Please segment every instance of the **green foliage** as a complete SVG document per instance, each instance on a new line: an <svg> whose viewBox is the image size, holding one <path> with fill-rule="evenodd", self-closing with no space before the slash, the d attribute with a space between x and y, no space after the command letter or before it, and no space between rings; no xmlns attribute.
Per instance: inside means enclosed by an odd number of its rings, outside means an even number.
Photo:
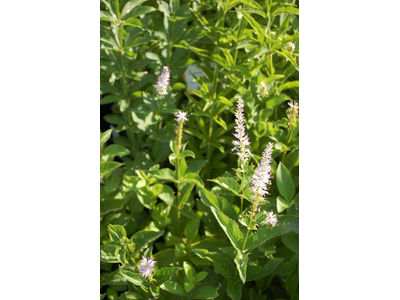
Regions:
<svg viewBox="0 0 400 300"><path fill-rule="evenodd" d="M238 0L220 1L156 0L102 0L100 11L100 104L112 110L103 117L113 128L100 133L100 230L101 296L110 299L297 299L299 295L298 281L299 239L299 132L298 107L292 101L299 100L299 1L270 1ZM249 190L263 151L270 142L274 143L271 165L272 178L267 197L260 200ZM249 136L251 157L244 165L232 151L235 127L236 100L243 99L246 132ZM166 95L158 95L156 85L164 66L169 68L170 80ZM139 268L143 257L157 262L150 275L144 277ZM187 119L180 130L174 115L180 111L187 112ZM266 216L272 210L277 216L277 225L266 224ZM188 79L192 75L198 88Z"/></svg>

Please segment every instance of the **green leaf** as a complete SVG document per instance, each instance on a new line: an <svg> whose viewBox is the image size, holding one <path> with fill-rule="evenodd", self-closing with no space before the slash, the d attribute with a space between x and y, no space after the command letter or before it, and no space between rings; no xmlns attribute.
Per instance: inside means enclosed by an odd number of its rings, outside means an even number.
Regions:
<svg viewBox="0 0 400 300"><path fill-rule="evenodd" d="M299 68L295 59L292 54L288 51L282 48L281 47L280 51L276 50L274 51L282 55L288 59L296 69L298 72L299 70Z"/></svg>
<svg viewBox="0 0 400 300"><path fill-rule="evenodd" d="M115 245L101 245L100 248L100 260L104 262L111 263L117 263L119 262L117 258L115 256L115 250L119 247Z"/></svg>
<svg viewBox="0 0 400 300"><path fill-rule="evenodd" d="M136 232L130 239L131 241L135 243L136 247L134 254L139 252L141 251L148 246L148 244L154 241L164 234L164 230L158 231L143 230L143 231Z"/></svg>
<svg viewBox="0 0 400 300"><path fill-rule="evenodd" d="M283 260L283 258L271 258L265 266L263 267L255 265L253 266L250 265L248 268L247 279L248 282L257 280L270 274L276 269Z"/></svg>
<svg viewBox="0 0 400 300"><path fill-rule="evenodd" d="M146 0L131 0L127 2L123 8L121 13L121 17L122 17L128 13L134 8L138 6L144 2L148 1Z"/></svg>
<svg viewBox="0 0 400 300"><path fill-rule="evenodd" d="M236 219L237 218L237 214L231 203L228 202L225 198L216 196L207 190L202 188L203 189L199 189L199 194L202 201L206 206L210 207L214 207L218 209L224 213L226 215L232 219Z"/></svg>
<svg viewBox="0 0 400 300"><path fill-rule="evenodd" d="M233 264L226 256L216 252L212 252L205 249L192 249L192 252L199 256L199 257L204 258L213 262L214 268L215 273L220 274L227 280L229 284L233 283L235 278L235 272L236 274L235 268Z"/></svg>
<svg viewBox="0 0 400 300"><path fill-rule="evenodd" d="M210 180L208 180L217 183L224 188L232 192L238 196L240 195L241 189L238 183L236 183L233 179L225 177L218 177L218 178Z"/></svg>
<svg viewBox="0 0 400 300"><path fill-rule="evenodd" d="M174 174L172 170L168 168L164 168L164 169L150 171L146 171L150 174L151 174L158 179L170 181L176 182L176 180Z"/></svg>
<svg viewBox="0 0 400 300"><path fill-rule="evenodd" d="M295 194L295 188L293 180L289 171L284 165L280 162L277 169L276 176L276 180L279 192L283 196L286 201L290 202L293 198Z"/></svg>
<svg viewBox="0 0 400 300"><path fill-rule="evenodd" d="M251 26L261 37L265 37L265 33L262 27L261 26L250 14L243 12L242 14Z"/></svg>
<svg viewBox="0 0 400 300"><path fill-rule="evenodd" d="M118 95L108 95L106 96L101 98L100 101L100 105L108 104L113 103L122 99L122 97Z"/></svg>
<svg viewBox="0 0 400 300"><path fill-rule="evenodd" d="M242 249L244 239L243 234L240 230L236 222L229 218L220 211L214 207L211 207L211 210L216 218L221 227L224 231L228 237L235 249L236 249L240 252Z"/></svg>
<svg viewBox="0 0 400 300"><path fill-rule="evenodd" d="M178 282L167 281L160 285L160 288L166 291L179 296L184 296L186 295L185 291L182 287L182 286L177 283Z"/></svg>
<svg viewBox="0 0 400 300"><path fill-rule="evenodd" d="M164 184L162 186L162 192L157 196L163 201L170 206L173 206L174 204L175 198L174 191L171 187Z"/></svg>
<svg viewBox="0 0 400 300"><path fill-rule="evenodd" d="M290 170L294 167L299 165L299 148L297 148L293 150L286 156L285 156L282 162L286 166L288 170Z"/></svg>
<svg viewBox="0 0 400 300"><path fill-rule="evenodd" d="M139 294L131 291L127 291L123 293L120 296L119 300L128 300L145 299Z"/></svg>
<svg viewBox="0 0 400 300"><path fill-rule="evenodd" d="M130 152L128 149L120 145L116 144L114 144L107 146L104 150L104 155L105 155L124 156L129 154Z"/></svg>
<svg viewBox="0 0 400 300"><path fill-rule="evenodd" d="M180 158L184 158L188 156L190 156L194 158L195 158L195 155L193 151L187 150L183 150L185 151L182 151L179 155Z"/></svg>
<svg viewBox="0 0 400 300"><path fill-rule="evenodd" d="M213 119L221 126L226 130L227 130L227 126L224 120L219 116L214 116L214 118Z"/></svg>
<svg viewBox="0 0 400 300"><path fill-rule="evenodd" d="M294 202L293 200L289 203L281 197L279 196L278 195L276 202L277 200L277 209L278 213L279 213L285 210L290 207L293 203Z"/></svg>
<svg viewBox="0 0 400 300"><path fill-rule="evenodd" d="M246 274L248 259L249 261L248 253L243 254L241 251L237 251L237 254L234 260L237 268L239 272L240 277L243 283L247 282L246 281Z"/></svg>
<svg viewBox="0 0 400 300"><path fill-rule="evenodd" d="M190 219L185 227L184 232L185 237L190 241L192 241L196 235L198 231L200 224L200 218L196 218L198 219Z"/></svg>
<svg viewBox="0 0 400 300"><path fill-rule="evenodd" d="M142 15L155 11L155 9L154 7L144 6L139 6L141 7L137 7L129 11L130 12L126 14L120 19L127 19L141 15Z"/></svg>
<svg viewBox="0 0 400 300"><path fill-rule="evenodd" d="M101 133L100 136L100 147L104 145L109 139L111 137L112 129L110 129L106 131Z"/></svg>
<svg viewBox="0 0 400 300"><path fill-rule="evenodd" d="M242 299L242 293L243 283L241 282L239 282L235 284L228 284L228 286L227 293L229 297L233 300L238 300Z"/></svg>
<svg viewBox="0 0 400 300"><path fill-rule="evenodd" d="M182 270L182 268L178 267L169 267L167 268L163 268L156 270L153 276L153 277L156 281L157 285L159 286L170 279L171 276L176 272L180 270Z"/></svg>
<svg viewBox="0 0 400 300"><path fill-rule="evenodd" d="M246 4L251 7L254 8L259 9L263 9L261 5L255 1L251 0L230 0L232 1L227 1L225 2L226 6L225 11L229 10L230 9L236 5L239 4Z"/></svg>
<svg viewBox="0 0 400 300"><path fill-rule="evenodd" d="M290 81L292 82L288 82L281 85L278 89L280 91L287 90L285 89L290 89L295 87L299 87L299 81Z"/></svg>
<svg viewBox="0 0 400 300"><path fill-rule="evenodd" d="M167 249L160 251L153 255L154 259L157 261L157 266L160 268L168 267L174 260L175 256L174 251L174 249Z"/></svg>
<svg viewBox="0 0 400 300"><path fill-rule="evenodd" d="M142 280L140 277L139 273L137 273L137 269L135 269L135 267L127 265L125 266L119 268L119 269L123 277L130 282L131 282L135 285L142 285Z"/></svg>
<svg viewBox="0 0 400 300"><path fill-rule="evenodd" d="M122 240L127 237L126 232L124 227L119 225L115 225L109 224L108 226L108 230L110 237L111 240L119 243L122 238Z"/></svg>
<svg viewBox="0 0 400 300"><path fill-rule="evenodd" d="M271 13L272 16L275 15L282 13L294 14L299 15L299 10L298 8L290 7L284 7L280 8L276 10Z"/></svg>
<svg viewBox="0 0 400 300"><path fill-rule="evenodd" d="M269 227L263 226L265 227L260 227L258 231L256 233L249 237L246 246L247 251L250 251L266 242L268 239L288 233L290 229L277 226L271 229ZM280 219L281 218L278 218L278 223Z"/></svg>
<svg viewBox="0 0 400 300"><path fill-rule="evenodd" d="M299 218L295 216L289 215L282 215L284 216L279 216L277 226L288 229L295 232L299 233Z"/></svg>
<svg viewBox="0 0 400 300"><path fill-rule="evenodd" d="M292 231L282 236L282 241L285 246L297 254L299 254L299 234L295 232Z"/></svg>
<svg viewBox="0 0 400 300"><path fill-rule="evenodd" d="M193 293L193 299L212 299L218 297L219 295L216 290L213 287L209 286L202 286Z"/></svg>
<svg viewBox="0 0 400 300"><path fill-rule="evenodd" d="M195 279L196 283L197 283L203 280L208 274L207 272L201 271L203 272L199 272L195 277Z"/></svg>
<svg viewBox="0 0 400 300"><path fill-rule="evenodd" d="M278 105L285 101L288 101L293 100L290 97L284 94L280 94L280 95L274 97L268 100L267 100L266 104L266 108L270 108Z"/></svg>
<svg viewBox="0 0 400 300"><path fill-rule="evenodd" d="M184 287L185 291L188 293L195 287L194 282L196 272L194 268L188 263L187 262L183 262L184 270L185 270Z"/></svg>
<svg viewBox="0 0 400 300"><path fill-rule="evenodd" d="M290 296L294 296L298 288L299 282L299 274L295 273L291 273L293 274L289 274L289 275L286 279L285 284L287 291Z"/></svg>
<svg viewBox="0 0 400 300"><path fill-rule="evenodd" d="M123 165L124 164L120 163L112 161L113 162L100 162L100 179L109 174L114 170Z"/></svg>
<svg viewBox="0 0 400 300"><path fill-rule="evenodd" d="M202 180L199 175L198 175L194 173L186 173L182 179L181 182L186 183L191 183L196 185L202 188L203 186L204 188L204 184Z"/></svg>
<svg viewBox="0 0 400 300"><path fill-rule="evenodd" d="M125 279L130 282L137 286L141 286L142 284L142 280L140 276L135 267L129 265L125 265L125 266L119 268L120 272Z"/></svg>
<svg viewBox="0 0 400 300"><path fill-rule="evenodd" d="M296 255L292 257L292 258L289 262L283 263L276 269L275 269L274 273L280 275L288 275L294 271L299 260L299 256L297 255Z"/></svg>

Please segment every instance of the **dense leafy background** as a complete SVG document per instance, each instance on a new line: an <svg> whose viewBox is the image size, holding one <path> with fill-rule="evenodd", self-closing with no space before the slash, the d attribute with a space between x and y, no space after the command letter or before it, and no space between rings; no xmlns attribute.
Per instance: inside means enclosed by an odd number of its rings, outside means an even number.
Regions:
<svg viewBox="0 0 400 300"><path fill-rule="evenodd" d="M111 109L104 119L113 129L101 133L100 190L101 294L104 299L175 299L179 296L183 299L298 299L298 262L299 258L298 235L299 192L298 185L299 156L298 119L290 123L287 116L288 101L299 99L298 81L299 77L298 66L299 36L298 2L280 1L145 1L101 1L101 63L101 106ZM256 166L268 142L274 142L272 171L275 177L270 188L269 202L262 209L278 212L279 224L272 230L260 227L257 233L250 237L247 248L253 246L240 258L241 235L247 231L243 224L240 199L237 195L245 193L228 180L236 181L237 156L231 153L234 128L235 101L240 97L244 100L247 131L251 140L252 164ZM135 265L142 255L152 255L158 261L157 286L150 287L139 277ZM183 140L186 149L177 154L171 142L175 137L175 122L172 115L180 109L189 113L189 121L185 123ZM188 93L183 74L190 65L197 65L206 75L198 79L200 90ZM171 77L169 94L162 99L156 98L155 85L164 65L170 67ZM268 86L268 95L261 93L261 81ZM233 187L227 190L215 180ZM295 46L293 52L288 46L290 42ZM245 209L251 204L246 199ZM246 177L247 184L252 170Z"/></svg>

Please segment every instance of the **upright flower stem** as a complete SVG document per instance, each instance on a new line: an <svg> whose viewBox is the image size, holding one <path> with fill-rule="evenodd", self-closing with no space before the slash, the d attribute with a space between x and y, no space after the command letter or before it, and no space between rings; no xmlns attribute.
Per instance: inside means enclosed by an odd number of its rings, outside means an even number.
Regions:
<svg viewBox="0 0 400 300"><path fill-rule="evenodd" d="M181 163L180 152L182 145L183 126L184 122L189 120L186 117L187 112L180 111L175 115L175 119L178 123L178 125L176 129L176 146L175 153L177 157L176 163L177 181L177 198L176 196L177 204L177 228L178 232L180 232L179 227L180 229L180 211L179 211L181 203L180 204L181 186L181 176L182 176L180 168Z"/></svg>

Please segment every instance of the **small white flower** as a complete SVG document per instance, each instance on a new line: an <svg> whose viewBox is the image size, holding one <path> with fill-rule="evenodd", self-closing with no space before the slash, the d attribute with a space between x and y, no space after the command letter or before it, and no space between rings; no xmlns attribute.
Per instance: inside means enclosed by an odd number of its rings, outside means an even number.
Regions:
<svg viewBox="0 0 400 300"><path fill-rule="evenodd" d="M244 103L240 97L237 101L237 108L235 116L236 116L235 123L236 121L235 131L236 133L232 134L238 139L231 142L236 146L231 150L236 152L236 153L240 158L242 164L245 164L250 156L251 153L248 147L250 144L248 135L245 132L245 127L244 120L245 122L243 107L244 109Z"/></svg>
<svg viewBox="0 0 400 300"><path fill-rule="evenodd" d="M186 118L187 114L187 112L181 111L180 111L176 114L175 115L175 120L179 123L181 123L183 120L183 122L188 121L188 118Z"/></svg>
<svg viewBox="0 0 400 300"><path fill-rule="evenodd" d="M156 88L158 95L162 98L166 95L168 94L167 89L169 82L170 76L169 69L166 65L165 67L164 65L163 70L160 76L158 76L158 80L157 83Z"/></svg>
<svg viewBox="0 0 400 300"><path fill-rule="evenodd" d="M146 257L142 256L141 264L139 268L142 277L149 278L147 277L151 276L154 271L154 269L156 262L153 257L152 257L148 259Z"/></svg>
<svg viewBox="0 0 400 300"><path fill-rule="evenodd" d="M273 213L273 211L269 212L267 212L267 216L265 220L261 223L272 225L270 226L274 227L278 221L277 218L276 214Z"/></svg>
<svg viewBox="0 0 400 300"><path fill-rule="evenodd" d="M290 43L285 44L284 48L290 52L292 55L295 49L295 46L292 42L288 42Z"/></svg>
<svg viewBox="0 0 400 300"><path fill-rule="evenodd" d="M262 96L264 96L268 95L268 88L266 84L262 81L261 80L261 84L262 85L258 86L259 85L255 86L259 88L259 92L260 92Z"/></svg>

